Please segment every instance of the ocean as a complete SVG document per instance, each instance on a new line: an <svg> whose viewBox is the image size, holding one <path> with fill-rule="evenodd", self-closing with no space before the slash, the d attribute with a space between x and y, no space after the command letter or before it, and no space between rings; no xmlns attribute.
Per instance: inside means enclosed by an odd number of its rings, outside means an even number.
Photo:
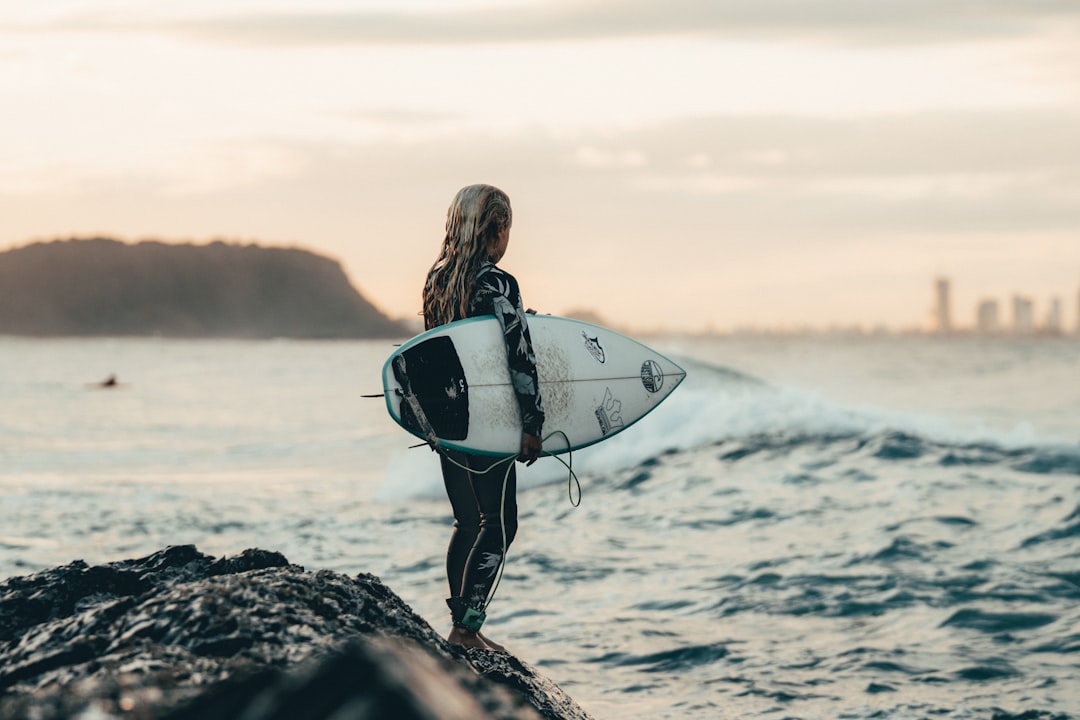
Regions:
<svg viewBox="0 0 1080 720"><path fill-rule="evenodd" d="M977 718L1045 720L1080 716L1080 338L880 337L666 338L646 340L687 367L688 379L656 412L615 438L574 454L581 504L562 464L550 457L520 472L520 526L484 632L555 681L595 718ZM140 556L170 545L190 543L215 556L257 547L278 551L305 568L376 574L438 630L448 630L443 562L451 521L434 455L390 422L382 400L361 397L381 390L380 373L389 342L189 341L162 339L4 339L0 344L0 577L28 574L78 559L98 563ZM94 384L115 372L120 386L103 390Z"/></svg>

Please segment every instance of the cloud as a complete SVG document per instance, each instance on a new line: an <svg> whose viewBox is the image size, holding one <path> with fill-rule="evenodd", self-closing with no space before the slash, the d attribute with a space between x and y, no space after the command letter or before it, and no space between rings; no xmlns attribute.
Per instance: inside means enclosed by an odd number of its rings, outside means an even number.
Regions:
<svg viewBox="0 0 1080 720"><path fill-rule="evenodd" d="M139 178L140 194L219 196L230 186L243 187L254 205L261 191L267 208L280 205L268 195L288 187L287 215L310 213L331 218L361 201L375 218L403 199L425 193L437 206L456 186L483 180L526 189L533 198L547 198L551 218L572 217L578 225L559 231L603 232L606 224L619 234L631 235L661 212L684 233L707 235L720 227L761 236L816 234L861 234L1070 230L1080 226L1080 116L1061 111L1015 110L992 112L942 112L849 119L715 116L561 136L530 129L507 134L465 133L354 144L264 139L242 145L215 143L187 151L192 163L161 162L145 167L120 166L120 176ZM43 193L49 178L22 171L0 174L0 184L34 181L35 192ZM93 166L86 177L72 178L85 193L95 184L110 187L105 167ZM354 116L358 124L397 117L392 110ZM190 176L177 174L188 165L198 170ZM422 123L425 115L405 114Z"/></svg>
<svg viewBox="0 0 1080 720"><path fill-rule="evenodd" d="M847 120L716 116L562 136L530 130L499 136L479 132L432 140L360 144L264 139L248 152L208 159L215 174L242 169L244 182L214 187L195 178L181 187L174 172L126 172L122 178L88 178L74 196L0 197L0 207L10 239L83 232L178 238L239 237L317 247L345 260L357 284L395 313L406 314L416 307L417 283L436 252L447 205L458 186L490 181L509 191L516 207L512 266L521 270L532 306L556 312L573 303L605 308L618 296L642 323L675 311L626 288L700 285L715 290L714 306L735 317L753 311L753 299L782 291L796 296L797 309L821 317L833 311L806 301L824 288L850 296L862 281L869 304L877 283L911 284L918 302L935 271L1066 274L1073 283L1080 258L1074 235L1080 224L1080 117L1059 112L1027 110L990 113L932 113Z"/></svg>
<svg viewBox="0 0 1080 720"><path fill-rule="evenodd" d="M633 177L621 176L646 192L671 198L673 202L713 207L712 219L749 232L848 233L854 234L953 233L1066 231L1080 225L1080 117L1069 113L1030 110L989 113L959 112L844 119L807 119L778 117L714 118L678 121L634 133L619 140L648 154L651 165ZM708 167L687 167L686 157L708 156ZM609 149L598 143L597 152L617 153L618 145Z"/></svg>
<svg viewBox="0 0 1080 720"><path fill-rule="evenodd" d="M657 166L667 158L670 168L685 163L685 157L703 154L711 158L711 167L760 176L815 179L852 175L912 175L970 173L1072 172L1080 169L1080 118L1073 112L1055 109L1003 109L987 111L928 112L848 118L807 118L782 116L712 117L679 120L634 131L630 139L623 135L616 142L639 144Z"/></svg>
<svg viewBox="0 0 1080 720"><path fill-rule="evenodd" d="M671 37L716 37L734 41L789 40L851 44L921 44L1022 36L1039 30L1047 23L1080 22L1080 6L1073 0L984 0L978 3L942 2L938 0L728 0L609 0L565 1L434 11L322 11L230 12L226 8L202 19L176 19L162 22L133 21L118 14L72 16L61 25L70 29L138 29L178 33L203 41L265 46L381 45L410 44L470 44L581 41L609 39Z"/></svg>
<svg viewBox="0 0 1080 720"><path fill-rule="evenodd" d="M630 168L639 168L648 165L648 158L643 152L633 149L625 149L614 152L599 149L592 145L582 145L577 147L573 154L572 162L587 168L607 168L611 167Z"/></svg>

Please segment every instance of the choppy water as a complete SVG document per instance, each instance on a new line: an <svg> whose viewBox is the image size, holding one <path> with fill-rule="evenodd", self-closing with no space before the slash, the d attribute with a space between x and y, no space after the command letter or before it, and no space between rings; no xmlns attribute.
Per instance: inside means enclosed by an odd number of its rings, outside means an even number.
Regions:
<svg viewBox="0 0 1080 720"><path fill-rule="evenodd" d="M488 633L555 679L596 718L1059 718L1080 714L1080 342L902 338L854 340L754 339L655 341L687 364L689 379L658 411L619 437L575 455L585 498L572 509L561 464L548 458L522 474L521 529L487 623ZM404 448L411 440L388 421L381 401L359 397L379 389L378 372L389 348L385 343L187 342L160 340L0 340L0 578L80 559L95 562L131 557L177 543L194 543L207 553L230 554L251 546L277 549L305 567L377 573L437 628L445 627L443 555L450 524L433 454ZM86 386L114 371L126 385L113 391Z"/></svg>

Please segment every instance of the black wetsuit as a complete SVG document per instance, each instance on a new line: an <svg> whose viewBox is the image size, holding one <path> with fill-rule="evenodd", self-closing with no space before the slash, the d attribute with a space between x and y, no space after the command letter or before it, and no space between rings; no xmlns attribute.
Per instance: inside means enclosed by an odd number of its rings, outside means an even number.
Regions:
<svg viewBox="0 0 1080 720"><path fill-rule="evenodd" d="M503 554L515 537L517 528L516 473L513 460L444 450L441 463L445 487L453 509L455 521L447 554L447 573L451 596L448 600L455 625L460 625L467 609L483 610L503 559ZM466 317L495 316L502 326L511 378L521 412L524 433L540 436L544 419L544 413L538 385L536 361L516 279L487 261L478 271L475 292Z"/></svg>

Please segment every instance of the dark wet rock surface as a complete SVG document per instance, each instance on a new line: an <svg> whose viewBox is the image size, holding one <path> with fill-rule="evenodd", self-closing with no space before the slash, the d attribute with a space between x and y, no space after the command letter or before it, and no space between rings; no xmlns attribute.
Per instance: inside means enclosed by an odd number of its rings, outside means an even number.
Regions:
<svg viewBox="0 0 1080 720"><path fill-rule="evenodd" d="M171 720L230 718L580 718L589 717L561 689L511 654L452 647L375 576L362 574L352 577L329 571L308 572L274 551L252 550L221 560L199 553L193 546L174 546L144 558L91 567L80 561L29 576L10 578L0 584L0 718L167 718Z"/></svg>

